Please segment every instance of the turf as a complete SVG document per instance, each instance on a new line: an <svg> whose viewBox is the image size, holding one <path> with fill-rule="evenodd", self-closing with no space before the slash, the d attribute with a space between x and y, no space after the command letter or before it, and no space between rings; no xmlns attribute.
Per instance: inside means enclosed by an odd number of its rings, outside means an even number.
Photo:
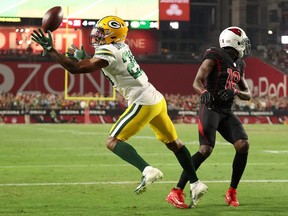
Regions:
<svg viewBox="0 0 288 216"><path fill-rule="evenodd" d="M287 173L288 157L288 125L245 125L251 143L248 164L238 189L238 197L241 207L235 208L226 206L223 197L228 187L231 174L231 164L234 154L234 148L217 135L217 143L213 153L198 171L199 178L209 186L209 190L197 208L183 210L175 208L165 202L165 197L178 180L181 169L172 153L156 139L148 127L143 130L129 141L150 164L161 169L164 174L164 178L151 186L147 192L141 195L134 195L134 191L140 180L141 175L139 171L123 161L106 149L105 144L110 125L38 124L31 125L0 125L0 216L13 215L64 215L71 216L76 215L115 216L123 215L127 216L196 215L214 216L239 215L252 216L275 215L288 215L287 195L288 177ZM197 132L197 125L187 125L177 124L176 126L181 139L193 153L198 149ZM184 189L187 195L185 199L189 203L189 186Z"/></svg>

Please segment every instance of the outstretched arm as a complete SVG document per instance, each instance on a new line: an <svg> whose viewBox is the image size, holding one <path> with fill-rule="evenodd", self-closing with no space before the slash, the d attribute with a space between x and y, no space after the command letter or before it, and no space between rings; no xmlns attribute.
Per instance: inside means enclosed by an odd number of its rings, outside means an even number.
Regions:
<svg viewBox="0 0 288 216"><path fill-rule="evenodd" d="M47 52L52 58L52 59L58 63L68 71L73 74L90 73L100 69L104 67L108 66L108 62L104 60L97 58L85 59L78 62L72 60L54 49L52 41L52 36L50 31L48 31L48 37L46 37L41 29L38 29L38 31L34 30L32 34L32 40L39 44L43 47L43 54L44 56Z"/></svg>
<svg viewBox="0 0 288 216"><path fill-rule="evenodd" d="M108 62L104 60L97 58L85 59L78 62L72 60L64 55L59 53L58 51L53 48L47 52L52 58L53 60L57 62L68 71L73 74L91 73L104 67L108 66Z"/></svg>

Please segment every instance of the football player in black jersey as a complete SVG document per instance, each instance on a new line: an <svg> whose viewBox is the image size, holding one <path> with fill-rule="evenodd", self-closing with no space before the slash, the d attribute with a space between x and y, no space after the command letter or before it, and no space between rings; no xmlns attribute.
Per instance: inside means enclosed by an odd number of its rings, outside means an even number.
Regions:
<svg viewBox="0 0 288 216"><path fill-rule="evenodd" d="M198 120L199 141L200 145L199 149L192 157L195 168L196 170L210 155L215 145L216 131L220 133L225 140L234 145L236 151L232 166L232 174L230 186L225 196L225 200L229 206L240 206L236 196L236 190L247 163L248 151L249 148L248 137L242 124L238 118L231 110L235 96L243 100L250 100L251 94L247 83L245 79L245 63L241 58L250 53L251 47L250 42L246 34L241 28L232 26L223 30L219 37L220 48L211 48L207 49L204 55L203 61L198 71L192 86L200 96L200 100L201 104L199 109ZM184 201L183 190L188 180L185 172L182 172L179 182L177 183L177 187L173 188L166 198L166 201L179 208L183 208L188 206Z"/></svg>

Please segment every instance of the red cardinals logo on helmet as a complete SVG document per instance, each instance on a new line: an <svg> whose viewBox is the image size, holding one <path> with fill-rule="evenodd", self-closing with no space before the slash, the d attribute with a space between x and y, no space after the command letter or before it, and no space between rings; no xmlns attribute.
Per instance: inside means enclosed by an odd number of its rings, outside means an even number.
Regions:
<svg viewBox="0 0 288 216"><path fill-rule="evenodd" d="M232 31L234 33L239 36L241 36L241 34L242 34L240 29L236 28L229 28L228 30Z"/></svg>

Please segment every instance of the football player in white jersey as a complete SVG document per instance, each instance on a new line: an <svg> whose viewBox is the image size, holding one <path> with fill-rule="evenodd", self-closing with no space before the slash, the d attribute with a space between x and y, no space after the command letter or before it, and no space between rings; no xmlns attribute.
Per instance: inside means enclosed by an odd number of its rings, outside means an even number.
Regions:
<svg viewBox="0 0 288 216"><path fill-rule="evenodd" d="M73 45L69 49L70 53L68 57L56 51L53 47L51 32L48 31L48 36L46 37L41 29L35 30L32 35L32 40L41 45L44 50L44 54L48 53L52 58L72 74L91 73L100 69L111 82L116 89L128 102L128 106L126 110L112 127L107 140L107 148L124 160L134 166L142 172L142 179L140 185L136 188L135 193L138 194L146 190L147 186L161 178L163 175L159 169L153 167L141 157L131 145L127 143L127 140L141 130L144 126L149 125L158 139L166 145L175 155L182 167L187 173L189 177L191 193L191 202L198 202L201 197L207 190L207 186L198 180L191 157L190 153L186 147L180 140L173 124L167 112L166 102L163 96L148 80L148 78L135 59L128 46L125 42L128 30L126 23L121 18L114 16L106 16L99 20L91 32L90 38L90 42L95 48L95 52L92 58L88 56L83 48L79 49ZM79 61L74 61L70 58L75 58Z"/></svg>

